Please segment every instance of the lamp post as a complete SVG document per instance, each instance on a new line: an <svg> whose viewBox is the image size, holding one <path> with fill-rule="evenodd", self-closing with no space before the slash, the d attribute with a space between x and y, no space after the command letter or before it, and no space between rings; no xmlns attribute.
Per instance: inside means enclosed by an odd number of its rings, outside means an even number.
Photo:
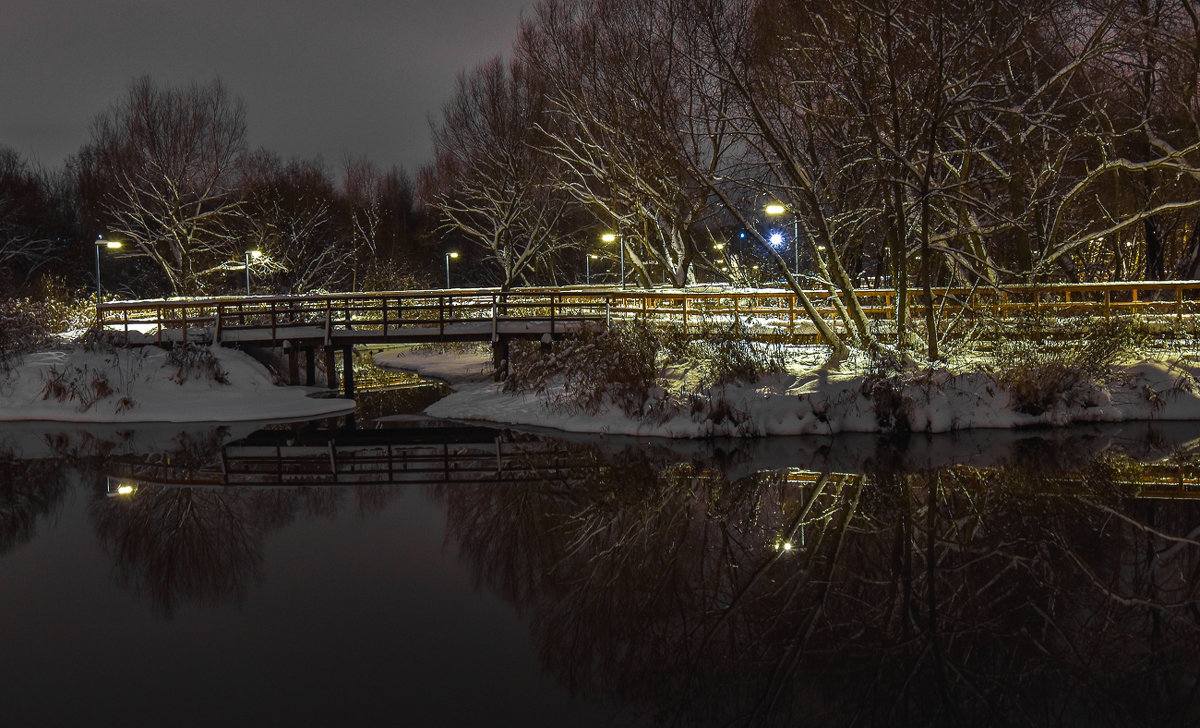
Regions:
<svg viewBox="0 0 1200 728"><path fill-rule="evenodd" d="M244 255L245 265L246 291L247 296L249 296L251 292L250 279L250 263L251 259L257 259L262 256L262 252L259 250L247 250Z"/></svg>
<svg viewBox="0 0 1200 728"><path fill-rule="evenodd" d="M97 303L101 303L102 295L100 269L100 252L101 248L114 249L118 249L122 247L122 242L116 241L104 240L101 236L95 241L96 261L97 295Z"/></svg>
<svg viewBox="0 0 1200 728"><path fill-rule="evenodd" d="M587 254L585 260L585 280L587 285L590 285L590 261L593 259L598 259L598 256L594 254Z"/></svg>
<svg viewBox="0 0 1200 728"><path fill-rule="evenodd" d="M604 233L601 237L602 241L606 243L618 242L620 250L620 267L621 287L625 289L625 275L624 250L623 241L620 241L619 235L612 233Z"/></svg>
<svg viewBox="0 0 1200 728"><path fill-rule="evenodd" d="M453 258L459 258L459 252L451 252L446 254L445 259L446 281L446 287L448 290L451 286L450 281L450 260Z"/></svg>
<svg viewBox="0 0 1200 728"><path fill-rule="evenodd" d="M798 216L792 212L793 222L793 231L794 233L792 242L794 250L794 273L799 276L799 246L798 223ZM772 203L764 206L764 212L769 215L775 216L784 214L788 212L787 207L779 203Z"/></svg>

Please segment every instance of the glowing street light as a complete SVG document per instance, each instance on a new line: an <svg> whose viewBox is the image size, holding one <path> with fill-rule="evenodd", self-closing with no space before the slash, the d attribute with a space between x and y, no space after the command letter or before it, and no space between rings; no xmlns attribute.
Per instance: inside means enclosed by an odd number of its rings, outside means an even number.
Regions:
<svg viewBox="0 0 1200 728"><path fill-rule="evenodd" d="M247 250L244 255L245 265L246 289L247 296L249 296L251 292L250 283L250 263L251 259L257 259L262 256L262 252L259 250Z"/></svg>
<svg viewBox="0 0 1200 728"><path fill-rule="evenodd" d="M445 257L446 283L447 290L451 287L450 278L450 261L452 258L456 259L460 256L458 252L448 252Z"/></svg>
<svg viewBox="0 0 1200 728"><path fill-rule="evenodd" d="M799 246L798 223L798 216L793 212L793 228L794 234L792 242L794 250L794 272L799 276ZM788 212L787 207L780 203L769 203L764 208L764 212L769 215L776 216L784 214ZM782 242L782 236L776 233L771 236L771 244L777 246ZM775 240L778 235L779 239Z"/></svg>
<svg viewBox="0 0 1200 728"><path fill-rule="evenodd" d="M97 303L101 301L102 297L100 268L100 252L101 248L113 249L114 250L122 247L122 243L118 241L105 240L99 236L95 242L96 258L97 297Z"/></svg>
<svg viewBox="0 0 1200 728"><path fill-rule="evenodd" d="M620 267L621 287L625 289L625 275L624 252L623 242L619 243L620 251ZM619 241L619 235L612 233L604 233L601 237L602 241L606 243L611 243Z"/></svg>

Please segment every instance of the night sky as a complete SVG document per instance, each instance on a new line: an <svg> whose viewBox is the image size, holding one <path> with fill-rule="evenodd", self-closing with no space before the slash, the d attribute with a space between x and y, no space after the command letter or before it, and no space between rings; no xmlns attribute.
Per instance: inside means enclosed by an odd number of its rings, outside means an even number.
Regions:
<svg viewBox="0 0 1200 728"><path fill-rule="evenodd" d="M506 53L515 39L523 7L528 14L533 0L205 0L198 2L147 0L0 0L0 141L33 162L54 169L87 141L90 119L122 98L132 78L146 73L164 86L220 78L230 94L246 102L249 148L266 148L286 158L321 158L336 174L346 157L365 157L383 169L398 165L413 172L432 156L428 121L452 93L456 74L498 53Z"/></svg>

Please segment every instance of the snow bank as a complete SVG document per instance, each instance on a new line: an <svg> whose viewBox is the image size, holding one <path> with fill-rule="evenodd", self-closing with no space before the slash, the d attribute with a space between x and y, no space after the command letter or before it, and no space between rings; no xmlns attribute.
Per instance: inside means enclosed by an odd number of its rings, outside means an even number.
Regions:
<svg viewBox="0 0 1200 728"><path fill-rule="evenodd" d="M484 378L489 366L486 354L393 351L376 356L376 364L447 380L456 392L426 408L426 414L447 419L488 421L524 426L548 427L564 431L683 438L723 436L829 435L847 432L872 433L893 429L897 420L914 432L939 433L980 428L1011 428L1043 425L1160 420L1200 420L1200 401L1194 382L1199 370L1149 359L1120 369L1107 384L1090 383L1045 411L1034 415L1017 411L1008 391L985 371L958 373L935 371L901 378L892 389L873 388L871 379L860 372L842 373L818 369L774 375L750 385L731 385L714 388L698 408L684 404L671 408L674 414L663 422L633 419L615 407L595 414L565 412L545 405L545 398L531 394L510 394Z"/></svg>
<svg viewBox="0 0 1200 728"><path fill-rule="evenodd" d="M225 383L183 372L169 363L167 351L156 347L98 352L75 348L29 354L7 375L0 374L0 421L48 421L97 423L218 422L306 419L344 414L353 410L353 400L310 397L323 389L276 386L268 370L244 352L218 347L208 349L223 372Z"/></svg>

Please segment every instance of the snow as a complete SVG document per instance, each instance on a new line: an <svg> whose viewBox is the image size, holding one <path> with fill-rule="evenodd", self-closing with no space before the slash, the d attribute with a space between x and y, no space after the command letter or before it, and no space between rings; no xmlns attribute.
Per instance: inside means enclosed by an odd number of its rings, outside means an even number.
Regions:
<svg viewBox="0 0 1200 728"><path fill-rule="evenodd" d="M27 354L9 374L0 374L0 422L41 421L93 423L153 423L237 422L310 419L345 414L353 410L353 400L310 397L322 388L276 386L269 371L246 353L221 347L207 348L226 375L227 384L197 375L180 377L178 367L170 365L166 350L149 347L95 351L77 347ZM68 392L61 397L44 393L51 378L63 382Z"/></svg>
<svg viewBox="0 0 1200 728"><path fill-rule="evenodd" d="M1121 368L1104 384L1090 382L1075 389L1054 406L1036 415L1018 411L1009 392L989 372L934 370L904 377L889 399L897 405L876 411L881 396L870 397L870 378L860 369L845 371L821 369L816 355L793 363L786 371L749 384L719 386L709 391L706 404L694 413L685 405L672 408L673 414L664 421L636 419L614 407L595 413L573 413L545 405L558 391L550 390L545 398L531 393L511 394L489 380L490 356L485 350L435 352L402 350L379 353L374 359L379 366L404 369L449 382L455 392L424 410L430 416L458 420L496 422L519 426L547 427L569 432L683 438L726 436L830 435L847 432L876 433L886 430L880 415L900 417L913 432L939 433L984 428L1000 429L1071 424L1160 420L1179 421L1200 420L1200 401L1195 384L1200 368L1148 359Z"/></svg>

